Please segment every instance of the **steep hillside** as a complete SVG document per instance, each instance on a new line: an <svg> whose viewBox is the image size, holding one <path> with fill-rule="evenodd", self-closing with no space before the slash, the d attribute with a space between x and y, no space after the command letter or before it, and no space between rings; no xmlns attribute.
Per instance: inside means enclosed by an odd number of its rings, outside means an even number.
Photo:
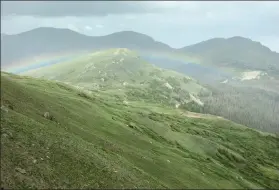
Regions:
<svg viewBox="0 0 279 190"><path fill-rule="evenodd" d="M210 93L193 79L173 71L166 70L158 68L144 61L134 52L128 49L122 48L112 49L96 52L75 60L48 66L22 73L23 75L27 75L49 79L67 82L89 90L105 91L109 93L117 94L125 101L134 100L136 95L138 99L145 100L151 102L159 102L165 104L170 104L178 107L182 104L186 104L194 99L190 96L198 98L201 93Z"/></svg>
<svg viewBox="0 0 279 190"><path fill-rule="evenodd" d="M172 109L154 104L144 104L140 102L134 102L128 105L113 99L110 95L99 92L89 93L61 83L1 73L1 187L7 189L30 188L48 189L59 188L204 188L237 189L252 188L256 189L265 188L279 188L279 175L278 171L279 163L279 139L271 135L262 133L228 121L211 116L192 114L176 109Z"/></svg>
<svg viewBox="0 0 279 190"><path fill-rule="evenodd" d="M279 53L273 52L268 48L259 43L246 38L240 37L234 37L226 39L222 38L218 38L212 39L193 45L185 47L179 50L182 53L184 53L197 56L201 59L203 63L211 64L223 67L235 68L245 70L259 70L272 72L275 70L279 73Z"/></svg>
<svg viewBox="0 0 279 190"><path fill-rule="evenodd" d="M59 53L67 53L86 51L92 51L93 49L112 48L124 48L141 49L148 50L150 49L158 51L166 51L171 50L169 46L163 43L157 42L150 37L143 34L138 33L130 31L126 31L114 33L106 36L88 36L66 29L51 28L42 27L33 30L18 34L14 35L5 35L1 41L1 55L2 65L12 64L14 62L18 61L35 56L48 54Z"/></svg>
<svg viewBox="0 0 279 190"><path fill-rule="evenodd" d="M227 84L223 83L212 87L206 86L213 92L211 96L207 96L201 97L201 101L205 102L203 107L194 108L189 110L200 112L203 113L208 113L221 116L228 119L246 126L260 130L269 132L278 133L279 131L279 92L277 86L277 91L270 91L257 88L249 86L240 86Z"/></svg>

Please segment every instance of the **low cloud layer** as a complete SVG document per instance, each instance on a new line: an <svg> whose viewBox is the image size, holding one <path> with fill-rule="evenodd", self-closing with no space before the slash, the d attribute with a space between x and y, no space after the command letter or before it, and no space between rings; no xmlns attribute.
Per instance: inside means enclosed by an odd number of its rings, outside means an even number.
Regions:
<svg viewBox="0 0 279 190"><path fill-rule="evenodd" d="M110 14L116 14L139 13L143 13L155 11L155 9L142 2L138 2L104 1L46 1L9 1L11 2L6 1L6 2L1 3L1 16L11 16L15 15L20 16L29 16L52 17L75 16L106 16Z"/></svg>
<svg viewBox="0 0 279 190"><path fill-rule="evenodd" d="M27 1L14 2L1 2L1 26L2 32L9 33L17 33L43 26L63 28L68 28L89 35L104 35L119 31L130 30L143 33L151 36L155 39L166 43L174 47L180 47L195 43L215 37L225 37L240 36L247 37L260 42L274 50L279 51L279 24L279 2L267 2L263 1L253 2L194 2L182 1L178 2L172 1L167 2L161 1L137 2L101 1L103 2L89 1L78 2L72 1L51 1L45 2L41 1L25 2Z"/></svg>

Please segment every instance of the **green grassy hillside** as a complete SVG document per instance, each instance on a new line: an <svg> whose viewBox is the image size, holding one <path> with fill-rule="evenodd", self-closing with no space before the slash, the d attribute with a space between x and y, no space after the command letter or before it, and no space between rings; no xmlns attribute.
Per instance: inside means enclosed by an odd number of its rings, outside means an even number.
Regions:
<svg viewBox="0 0 279 190"><path fill-rule="evenodd" d="M138 101L132 101L127 106L108 93L101 91L97 92L81 91L74 87L57 82L18 76L5 73L1 73L1 187L6 188L90 188L218 188L259 188L279 188L279 175L278 171L279 163L279 139L269 134L264 134L226 120L212 116L194 114L156 104L149 104Z"/></svg>
<svg viewBox="0 0 279 190"><path fill-rule="evenodd" d="M140 59L136 53L128 49L124 48L120 49L112 49L96 52L69 62L61 63L33 70L23 73L23 75L27 75L66 82L70 83L85 89L90 90L101 91L117 95L123 99L123 101L138 100L144 100L150 102L178 106L178 105L185 104L192 100L191 95L198 98L199 94L204 93L211 93L194 80L182 74L173 71L161 69Z"/></svg>

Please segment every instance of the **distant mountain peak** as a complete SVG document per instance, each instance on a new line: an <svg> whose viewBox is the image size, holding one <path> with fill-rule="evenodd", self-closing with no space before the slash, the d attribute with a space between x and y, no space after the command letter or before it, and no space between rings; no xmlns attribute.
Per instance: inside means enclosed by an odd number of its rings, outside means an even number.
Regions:
<svg viewBox="0 0 279 190"><path fill-rule="evenodd" d="M147 35L137 32L130 30L123 30L125 31L121 31L112 33L113 34L130 34L139 35L143 35L147 36Z"/></svg>
<svg viewBox="0 0 279 190"><path fill-rule="evenodd" d="M275 70L279 70L278 62L279 58L279 54L270 50L270 49L259 42L240 36L234 36L229 38L216 38L205 41L189 46L179 49L179 51L183 53L188 54L199 57L203 63L208 64L212 64L217 66L243 69L258 70L262 70L266 72L274 71Z"/></svg>
<svg viewBox="0 0 279 190"><path fill-rule="evenodd" d="M74 34L86 36L88 35L82 34L80 33L67 28L62 28L46 27L39 27L28 31L27 31L17 34L19 35L24 34L28 34L35 33L44 35L45 34L49 35L70 34Z"/></svg>
<svg viewBox="0 0 279 190"><path fill-rule="evenodd" d="M250 39L245 37L239 36L235 36L227 38L227 40L246 40L253 41Z"/></svg>
<svg viewBox="0 0 279 190"><path fill-rule="evenodd" d="M152 37L148 36L148 35L133 31L118 31L120 32L116 32L105 36L112 36L123 37L121 36L128 38L137 38L142 40L143 39L153 41L155 41Z"/></svg>

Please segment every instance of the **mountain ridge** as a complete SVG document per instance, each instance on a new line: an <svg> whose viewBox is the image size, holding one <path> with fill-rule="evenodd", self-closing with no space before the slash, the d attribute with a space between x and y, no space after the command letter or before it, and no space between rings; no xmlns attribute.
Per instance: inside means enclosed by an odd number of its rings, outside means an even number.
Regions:
<svg viewBox="0 0 279 190"><path fill-rule="evenodd" d="M270 49L270 48L262 44L261 42L253 40L247 37L239 36L233 36L225 38L221 37L216 37L205 40L192 44L183 46L179 48L177 48L173 47L166 43L155 40L154 38L146 34L145 34L131 30L126 30L110 33L111 34L101 35L95 36L89 35L82 33L66 28L45 27L39 27L34 29L29 30L19 33L15 34L11 34L1 33L1 35L8 36L18 36L24 34L26 34L31 32L35 32L44 30L48 30L50 32L55 30L63 32L61 31L71 32L79 35L93 38L106 37L122 34L134 34L140 36L144 36L149 39L156 42L159 42L175 50L183 49L188 47L191 46L205 42L213 40L226 40L239 39L248 40L254 42L259 43L263 46L267 47L270 51L277 52Z"/></svg>
<svg viewBox="0 0 279 190"><path fill-rule="evenodd" d="M167 45L156 41L152 38L146 35L141 34L136 32L129 31L119 32L103 36L89 36L73 31L69 29L65 29L45 27L35 29L17 34L8 35L3 38L1 42L2 55L1 60L4 65L12 63L29 57L36 56L42 54L50 54L54 52L68 52L84 50L95 50L109 48L122 48L143 49L147 50L152 49L156 49L159 51L169 51L172 49ZM50 41L46 36L51 36L52 38ZM128 33L130 37L126 38Z"/></svg>
<svg viewBox="0 0 279 190"><path fill-rule="evenodd" d="M251 40L252 39L236 36L228 38L219 38L211 39L206 41L182 48L177 51L188 54L200 57L202 63L214 65L220 67L236 68L244 70L259 70L271 72L279 72L279 53L272 51L267 47L263 45L259 42Z"/></svg>
<svg viewBox="0 0 279 190"><path fill-rule="evenodd" d="M228 38L214 38L181 48L174 48L164 43L155 40L151 37L147 35L132 31L123 31L101 36L89 36L69 29L45 27L41 27L28 31L22 33L4 36L1 41L2 56L1 57L2 65L7 65L26 58L43 54L51 54L55 52L95 51L96 50L111 48L125 48L153 53L156 52L169 53L175 56L179 55L196 57L201 60L201 63L208 64L212 64L217 66L232 67L243 69L271 71L275 70L279 72L279 53L272 51L267 47L260 43L244 37L236 36ZM50 35L51 39L45 37Z"/></svg>

